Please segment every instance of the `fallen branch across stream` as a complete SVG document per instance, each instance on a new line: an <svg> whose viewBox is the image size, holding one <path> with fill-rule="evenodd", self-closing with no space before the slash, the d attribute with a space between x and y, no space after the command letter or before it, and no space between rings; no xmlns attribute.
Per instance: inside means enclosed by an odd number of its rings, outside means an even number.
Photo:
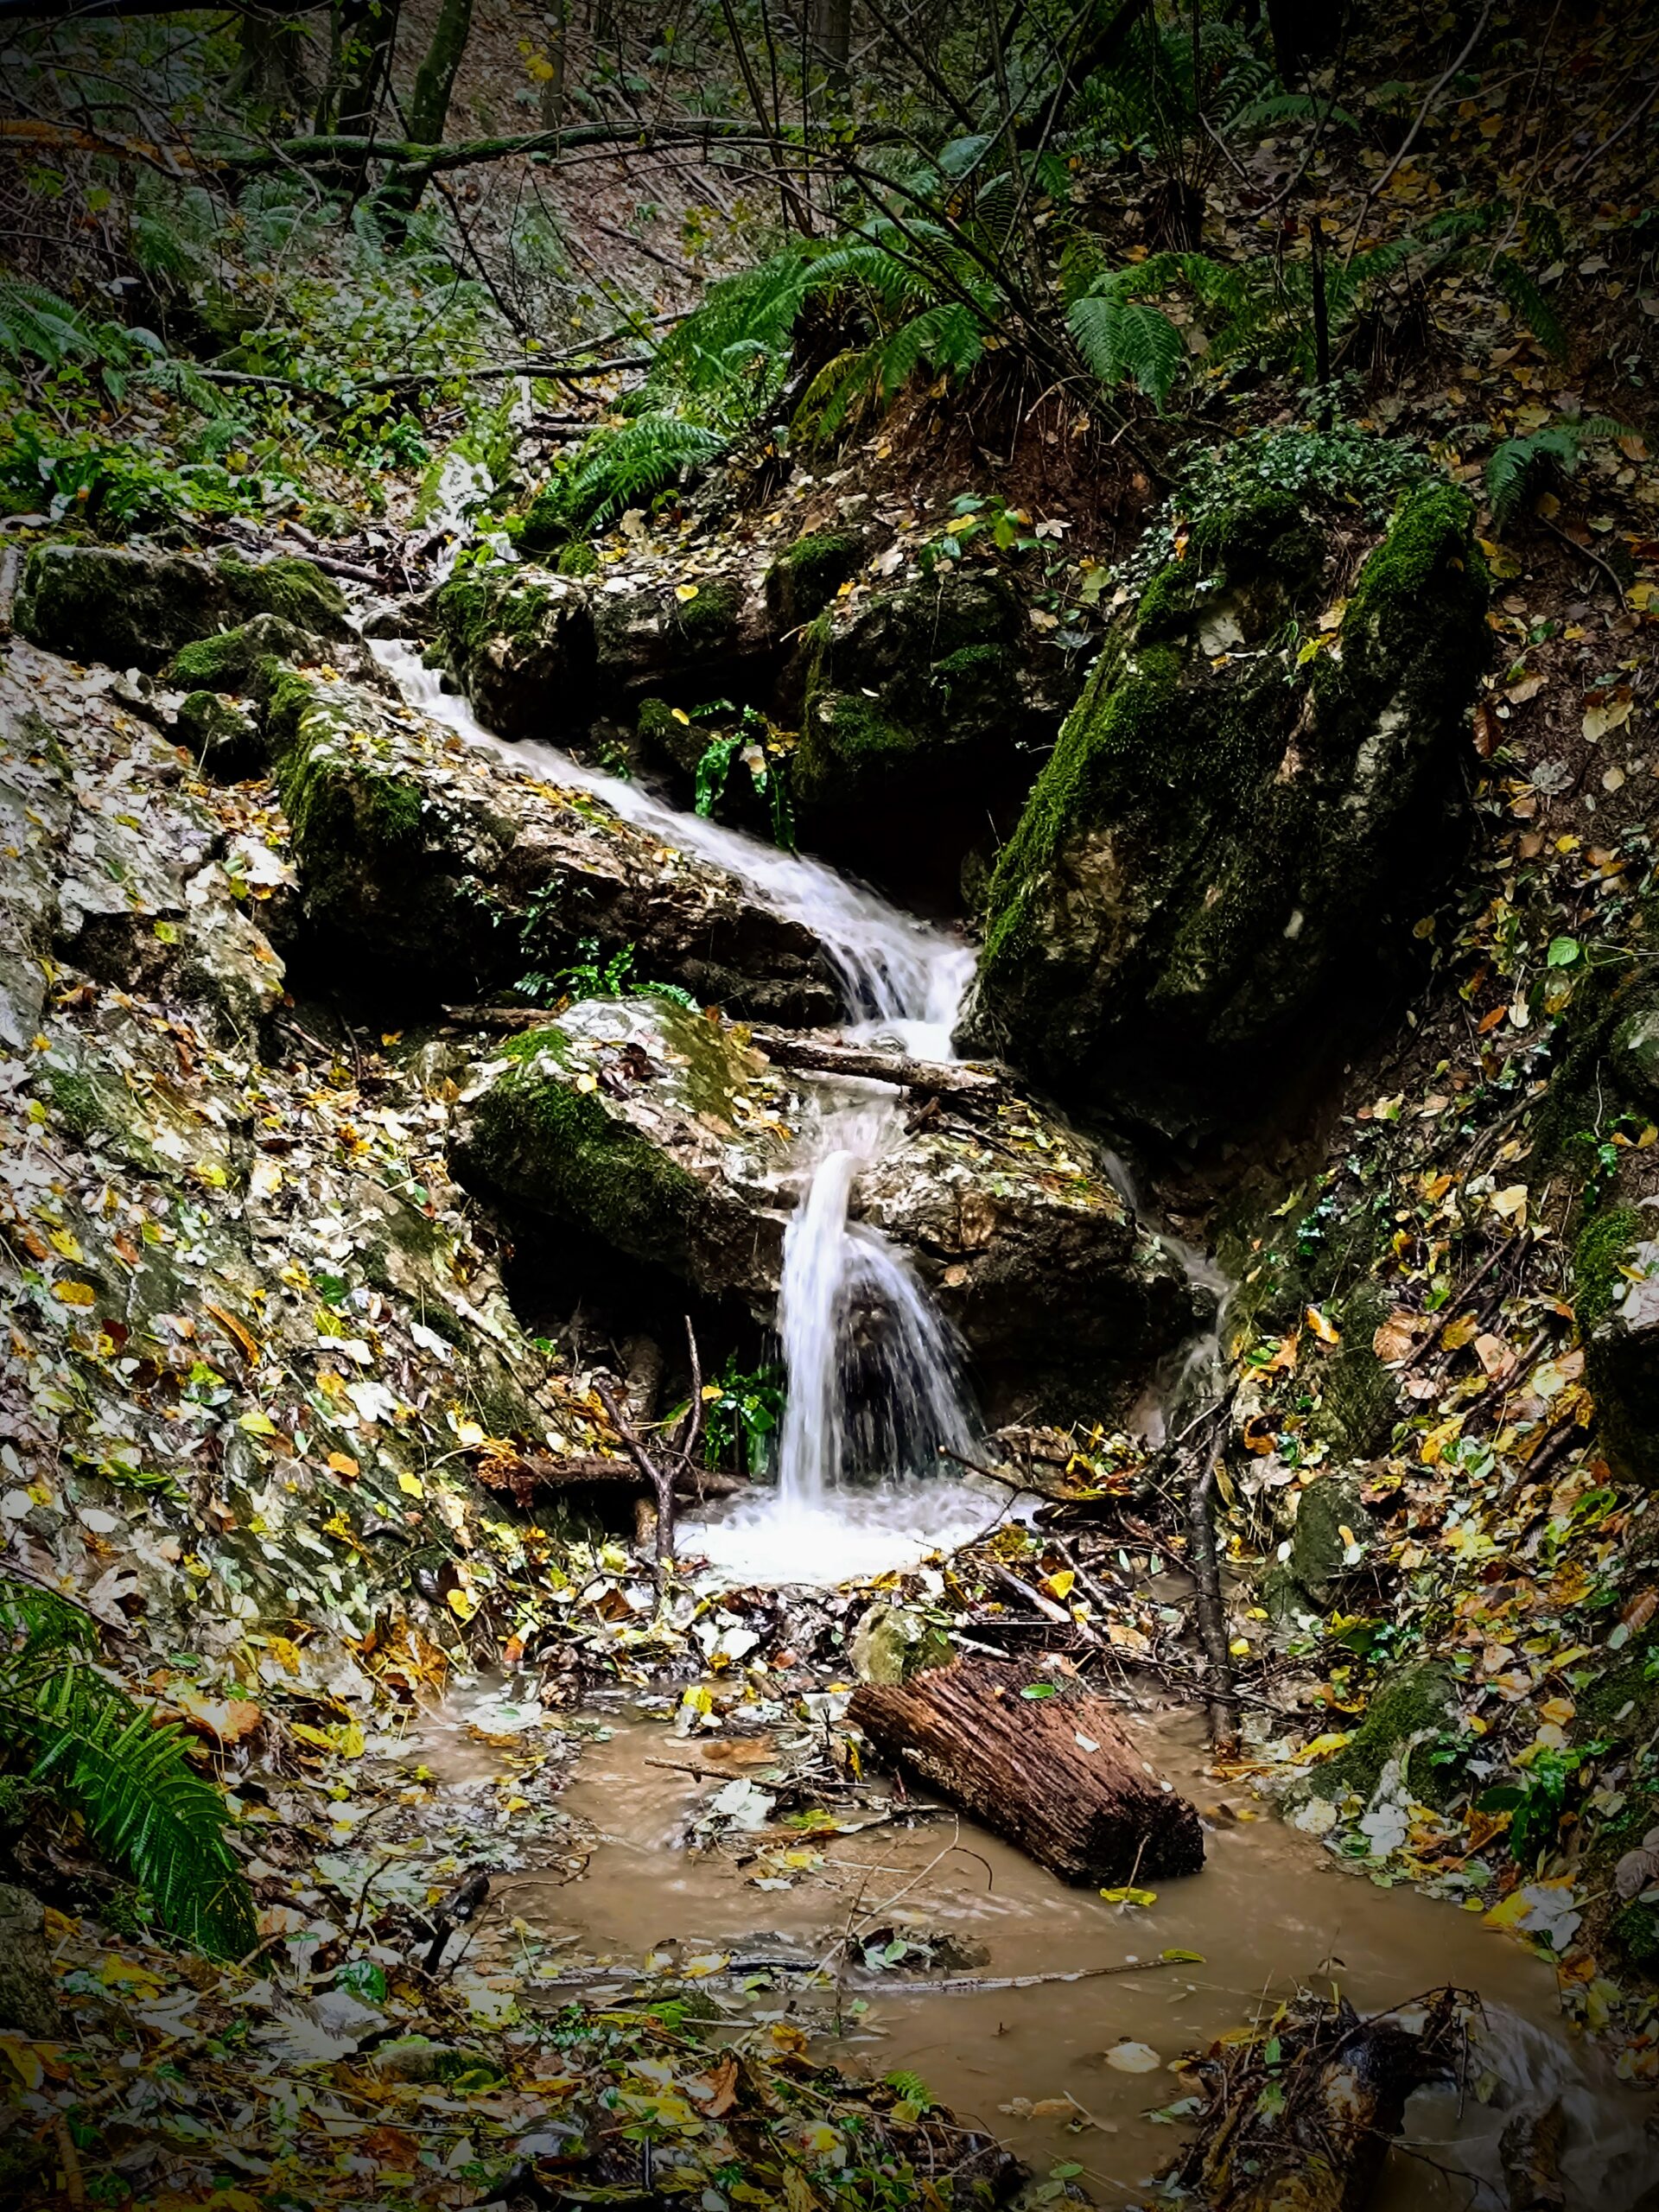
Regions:
<svg viewBox="0 0 1659 2212"><path fill-rule="evenodd" d="M1179 1958L1161 1956L1069 1970L1058 1970L1010 1976L955 1976L939 1979L917 1979L889 1974L850 1973L842 1978L843 1985L862 1990L882 1990L898 1995L950 1995L996 1993L1157 1971L1185 1962ZM621 1965L574 1968L541 1980L518 2000L522 2005L543 1992L640 1981L679 1981L682 1977L671 1972ZM791 1974L831 1979L823 1961L765 1956L755 1958L734 1957L725 1966L696 1976L697 1982L728 1980L757 1974Z"/></svg>

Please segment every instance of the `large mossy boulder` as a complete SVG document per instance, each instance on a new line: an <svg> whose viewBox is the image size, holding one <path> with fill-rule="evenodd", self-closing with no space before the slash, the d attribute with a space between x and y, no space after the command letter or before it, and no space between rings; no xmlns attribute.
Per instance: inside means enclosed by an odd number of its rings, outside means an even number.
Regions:
<svg viewBox="0 0 1659 2212"><path fill-rule="evenodd" d="M275 616L296 632L336 639L348 634L346 602L339 587L310 563L293 557L254 563L227 554L211 561L189 555L86 543L49 543L36 547L29 557L18 591L14 618L17 632L43 648L77 659L157 671L186 645L260 615Z"/></svg>
<svg viewBox="0 0 1659 2212"><path fill-rule="evenodd" d="M887 881L914 887L918 865L929 855L944 862L947 896L965 852L1000 814L1009 824L1035 770L1039 746L1051 739L1074 691L1062 656L1042 645L1013 588L994 571L973 571L928 580L868 599L840 620L823 615L810 633L800 735L791 778L798 822L804 842Z"/></svg>
<svg viewBox="0 0 1659 2212"><path fill-rule="evenodd" d="M1599 1438L1609 1457L1630 1478L1648 1485L1659 1484L1659 1213L1652 1200L1643 1205L1616 1205L1591 1220L1580 1234L1574 1251L1573 1299L1576 1318L1586 1349L1586 1377L1596 1401Z"/></svg>
<svg viewBox="0 0 1659 2212"><path fill-rule="evenodd" d="M841 1005L821 944L804 927L764 907L739 880L622 821L591 794L556 785L378 693L321 672L288 671L278 679L266 710L266 739L290 830L315 959L413 1005L473 996L576 963L631 957L639 976L753 1016L791 1021L835 1020Z"/></svg>
<svg viewBox="0 0 1659 2212"><path fill-rule="evenodd" d="M1218 1130L1254 1118L1313 1056L1375 1021L1405 970L1411 932L1466 836L1463 751L1467 709L1488 649L1484 576L1466 493L1435 480L1408 493L1382 537L1357 565L1353 541L1284 493L1264 492L1212 519L1153 582L1109 642L992 877L982 958L963 1027L967 1041L998 1050L1060 1092L1167 1134Z"/></svg>
<svg viewBox="0 0 1659 2212"><path fill-rule="evenodd" d="M736 577L704 577L677 588L654 584L619 587L528 566L509 570L471 571L446 583L437 596L437 624L449 665L482 722L502 737L568 745L601 715L630 717L639 699L649 692L695 699L747 688L776 658L776 631L763 603Z"/></svg>
<svg viewBox="0 0 1659 2212"><path fill-rule="evenodd" d="M735 1296L770 1319L779 1286L785 1230L800 1192L796 1141L822 1103L811 1079L784 1073L737 1028L712 1023L658 997L588 1001L505 1045L474 1078L454 1158L461 1179L525 1218L562 1222L639 1261L666 1268L705 1296ZM894 1135L855 1184L852 1211L903 1249L973 1356L994 1411L1088 1405L1093 1412L1136 1383L1203 1319L1184 1273L1134 1219L1084 1139L1025 1099L1000 1091L968 1109L949 1102Z"/></svg>

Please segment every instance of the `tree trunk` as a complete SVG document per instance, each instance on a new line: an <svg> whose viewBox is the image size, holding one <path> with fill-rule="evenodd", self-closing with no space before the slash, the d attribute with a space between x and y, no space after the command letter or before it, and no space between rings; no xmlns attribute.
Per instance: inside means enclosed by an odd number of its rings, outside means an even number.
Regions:
<svg viewBox="0 0 1659 2212"><path fill-rule="evenodd" d="M308 93L305 65L307 36L303 22L294 15L274 8L248 7L240 18L238 35L239 54L231 80L231 92L255 104L299 121Z"/></svg>
<svg viewBox="0 0 1659 2212"><path fill-rule="evenodd" d="M543 81L540 105L541 119L545 128L557 130L563 125L565 111L569 23L569 0L555 0L555 6L544 12L543 20L548 28L548 60L551 73Z"/></svg>
<svg viewBox="0 0 1659 2212"><path fill-rule="evenodd" d="M1202 1827L1193 1807L1156 1776L1122 1730L1111 1705L1038 1668L961 1658L893 1685L861 1684L851 1701L850 1717L881 1753L913 1771L955 1803L1067 1882L1102 1886L1198 1872L1205 1859ZM1021 1694L1041 1684L1055 1693L1033 1698Z"/></svg>
<svg viewBox="0 0 1659 2212"><path fill-rule="evenodd" d="M814 60L823 70L831 92L839 99L844 99L850 86L849 67L851 36L851 0L810 0L809 38Z"/></svg>
<svg viewBox="0 0 1659 2212"><path fill-rule="evenodd" d="M336 128L340 136L370 138L375 131L388 79L401 0L342 0L340 64L341 82ZM359 176L365 164L361 157L355 157L348 166Z"/></svg>
<svg viewBox="0 0 1659 2212"><path fill-rule="evenodd" d="M409 137L419 143L435 144L442 140L456 74L466 49L473 17L473 0L442 0L431 41L416 76L407 119Z"/></svg>

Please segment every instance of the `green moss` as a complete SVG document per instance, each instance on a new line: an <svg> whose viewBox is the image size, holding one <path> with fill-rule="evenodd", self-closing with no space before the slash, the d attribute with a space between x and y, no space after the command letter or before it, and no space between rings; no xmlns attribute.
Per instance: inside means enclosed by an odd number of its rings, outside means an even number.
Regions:
<svg viewBox="0 0 1659 2212"><path fill-rule="evenodd" d="M231 555L223 555L218 563L218 572L227 590L232 607L244 617L269 613L301 629L325 638L341 638L350 633L346 602L339 585L311 563L297 557L283 557L257 564L248 563Z"/></svg>
<svg viewBox="0 0 1659 2212"><path fill-rule="evenodd" d="M556 572L562 575L578 578L589 576L598 573L601 566L599 557L592 544L584 540L578 540L565 546L557 557Z"/></svg>
<svg viewBox="0 0 1659 2212"><path fill-rule="evenodd" d="M1315 1796L1334 1802L1351 1791L1369 1802L1389 1762L1413 1737L1436 1735L1445 1728L1454 1702L1453 1678L1449 1669L1435 1662L1424 1662L1398 1669L1373 1695L1363 1720L1350 1745L1316 1770L1310 1786ZM1436 1771L1421 1755L1414 1755L1407 1777L1408 1787L1426 1802L1434 1802L1426 1793L1437 1788Z"/></svg>
<svg viewBox="0 0 1659 2212"><path fill-rule="evenodd" d="M1607 1320L1612 1313L1617 1292L1624 1280L1621 1267L1632 1244L1642 1239L1643 1218L1633 1207L1621 1206L1596 1217L1581 1230L1573 1252L1573 1306L1581 1332L1587 1336Z"/></svg>
<svg viewBox="0 0 1659 2212"><path fill-rule="evenodd" d="M564 545L570 536L570 526L566 512L563 488L556 481L543 487L525 511L517 535L518 544L525 553L543 554L555 551Z"/></svg>
<svg viewBox="0 0 1659 2212"><path fill-rule="evenodd" d="M862 557L862 543L849 532L822 531L804 536L780 555L767 573L765 588L767 606L777 620L793 627L810 620L828 606L841 585L855 573Z"/></svg>
<svg viewBox="0 0 1659 2212"><path fill-rule="evenodd" d="M647 1261L684 1266L702 1198L702 1186L671 1159L620 1119L613 1118L596 1093L578 1091L564 1073L569 1050L565 1040L538 1030L518 1040L510 1056L518 1065L493 1087L478 1108L474 1127L463 1148L466 1163L496 1189L588 1230L612 1246Z"/></svg>
<svg viewBox="0 0 1659 2212"><path fill-rule="evenodd" d="M1650 1905L1632 1902L1617 1913L1610 1923L1609 1932L1619 1950L1630 1962L1650 1974L1659 1971L1659 1910Z"/></svg>
<svg viewBox="0 0 1659 2212"><path fill-rule="evenodd" d="M675 601L674 622L681 635L697 652L718 650L725 645L738 625L741 613L741 597L735 584L718 582L702 585L694 598L684 601Z"/></svg>
<svg viewBox="0 0 1659 2212"><path fill-rule="evenodd" d="M282 659L308 657L315 642L303 630L280 616L265 614L227 630L191 641L175 654L166 672L168 682L177 686L255 696L268 691L276 679L276 666Z"/></svg>
<svg viewBox="0 0 1659 2212"><path fill-rule="evenodd" d="M1308 617L1323 593L1319 538L1295 501L1275 492L1237 502L1216 516L1183 563L1161 569L1106 650L1036 785L991 881L985 951L969 1033L1065 1087L1084 1086L1167 1131L1236 1120L1239 1095L1264 1096L1281 1070L1304 1063L1309 1023L1328 1028L1334 1003L1353 1022L1363 980L1408 957L1378 930L1382 918L1408 911L1454 849L1460 723L1488 641L1469 498L1440 482L1410 493L1351 593L1337 652L1298 653L1289 619Z"/></svg>

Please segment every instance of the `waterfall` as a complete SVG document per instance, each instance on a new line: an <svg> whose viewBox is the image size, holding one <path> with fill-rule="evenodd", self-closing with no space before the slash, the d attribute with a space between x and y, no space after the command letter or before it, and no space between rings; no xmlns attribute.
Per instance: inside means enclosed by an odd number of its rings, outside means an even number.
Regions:
<svg viewBox="0 0 1659 2212"><path fill-rule="evenodd" d="M684 1528L687 1538L732 1577L757 1582L830 1584L904 1563L969 1540L999 1516L1004 1503L939 1469L940 1447L973 1456L978 1432L956 1340L904 1255L853 1213L858 1173L899 1131L898 1090L881 1083L807 1078L818 1112L797 1159L803 1185L786 1236L778 1322L787 1383L778 1484ZM761 903L806 927L823 945L842 988L848 1039L925 1058L952 1058L951 1035L974 965L970 950L815 861L780 851L739 831L671 806L636 785L583 765L550 746L496 739L405 641L379 641L373 650L411 705L521 768L601 797L620 817L740 879Z"/></svg>
<svg viewBox="0 0 1659 2212"><path fill-rule="evenodd" d="M819 1131L809 1180L786 1234L779 1323L789 1386L780 1446L779 1501L785 1511L815 1513L860 1474L921 1475L937 1468L940 1446L969 1454L976 1443L956 1344L903 1255L877 1231L849 1217L855 1179L897 1125L893 1094L830 1105Z"/></svg>

